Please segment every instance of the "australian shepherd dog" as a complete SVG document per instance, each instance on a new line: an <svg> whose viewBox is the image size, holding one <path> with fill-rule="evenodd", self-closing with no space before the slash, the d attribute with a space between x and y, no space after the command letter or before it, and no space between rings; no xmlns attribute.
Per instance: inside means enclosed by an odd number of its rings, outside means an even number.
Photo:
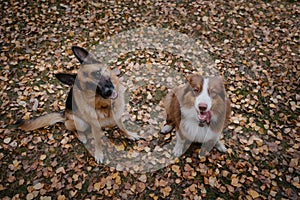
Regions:
<svg viewBox="0 0 300 200"><path fill-rule="evenodd" d="M163 133L169 133L174 127L176 130L176 143L173 150L174 155L178 156L182 155L186 141L203 143L200 152L200 156L204 156L208 152L215 146L220 152L227 152L226 148L220 140L223 128L227 123L230 116L230 101L227 97L222 77L205 77L195 74L187 76L187 83L171 90L167 95L164 102L167 116L166 120L166 124L161 131Z"/></svg>

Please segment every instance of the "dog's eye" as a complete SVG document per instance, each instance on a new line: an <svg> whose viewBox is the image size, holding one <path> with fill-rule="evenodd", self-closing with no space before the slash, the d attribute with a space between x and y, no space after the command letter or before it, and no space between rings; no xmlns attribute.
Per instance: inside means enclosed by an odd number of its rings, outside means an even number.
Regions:
<svg viewBox="0 0 300 200"><path fill-rule="evenodd" d="M213 88L210 93L211 97L215 97L217 93Z"/></svg>
<svg viewBox="0 0 300 200"><path fill-rule="evenodd" d="M199 89L197 88L193 88L193 92L196 94L199 93Z"/></svg>
<svg viewBox="0 0 300 200"><path fill-rule="evenodd" d="M100 69L99 71L92 72L92 75L97 78L99 78L101 75Z"/></svg>

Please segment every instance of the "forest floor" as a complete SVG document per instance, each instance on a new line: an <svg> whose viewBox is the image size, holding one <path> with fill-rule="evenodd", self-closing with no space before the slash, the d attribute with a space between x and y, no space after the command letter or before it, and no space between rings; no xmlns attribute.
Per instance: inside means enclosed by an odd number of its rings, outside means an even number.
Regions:
<svg viewBox="0 0 300 200"><path fill-rule="evenodd" d="M300 3L295 1L227 1L223 0L209 1L110 1L50 1L18 1L1 1L0 68L0 112L0 199L162 199L300 199L300 170L299 166L300 150L300 91L299 87L300 67L299 47L300 21ZM125 49L114 59L109 61L109 67L117 72L121 81L133 87L136 82L141 84L133 88L127 108L130 117L141 126L156 125L155 133L144 140L133 142L119 136L118 129L106 130L111 139L117 143L118 150L139 151L147 153L175 139L174 132L163 136L158 131L163 122L161 101L167 90L181 82L176 79L201 70L202 65L212 66L224 79L227 93L231 101L232 112L229 125L225 129L222 141L228 149L228 153L221 153L214 149L203 159L198 158L200 144L193 143L183 155L169 163L165 160L161 160L162 167L151 171L139 171L138 166L131 170L121 169L108 164L97 164L92 155L78 139L74 133L66 130L62 123L28 132L13 129L13 124L19 119L27 119L51 112L63 111L68 89L55 78L54 74L59 72L74 73L81 68L70 48L74 45L80 46L97 53L101 45L122 34L154 35L151 39L159 38L155 29L176 34L166 40L159 40L150 48ZM194 58L177 53L191 44L180 40L193 41L191 49L201 47ZM141 33L142 28L151 28L154 33ZM193 58L200 59L200 65L195 65ZM153 109L159 113L150 114ZM133 40L140 38L131 35Z"/></svg>

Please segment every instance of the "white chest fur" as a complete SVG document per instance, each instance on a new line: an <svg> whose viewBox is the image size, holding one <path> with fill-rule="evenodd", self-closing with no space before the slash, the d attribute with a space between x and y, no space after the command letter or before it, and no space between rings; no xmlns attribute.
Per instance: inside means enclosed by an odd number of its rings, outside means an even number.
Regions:
<svg viewBox="0 0 300 200"><path fill-rule="evenodd" d="M196 112L194 108L189 109L183 108L182 111L182 117L180 125L181 134L184 136L189 140L193 142L198 142L202 143L206 142L210 140L217 140L218 136L220 135L213 132L212 132L208 125L203 127L199 126L199 121L198 121Z"/></svg>

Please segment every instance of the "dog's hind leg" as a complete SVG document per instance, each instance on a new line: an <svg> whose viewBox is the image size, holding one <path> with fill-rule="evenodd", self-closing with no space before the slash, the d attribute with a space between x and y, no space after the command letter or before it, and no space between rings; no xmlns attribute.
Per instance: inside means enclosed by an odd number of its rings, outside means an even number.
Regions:
<svg viewBox="0 0 300 200"><path fill-rule="evenodd" d="M73 131L77 131L78 135L78 139L83 143L85 144L87 142L87 138L85 134L85 131L88 130L89 126L85 121L75 115L71 114L70 114L68 115L67 116L67 120L65 121L65 125L67 129Z"/></svg>

